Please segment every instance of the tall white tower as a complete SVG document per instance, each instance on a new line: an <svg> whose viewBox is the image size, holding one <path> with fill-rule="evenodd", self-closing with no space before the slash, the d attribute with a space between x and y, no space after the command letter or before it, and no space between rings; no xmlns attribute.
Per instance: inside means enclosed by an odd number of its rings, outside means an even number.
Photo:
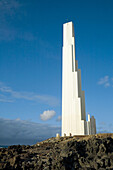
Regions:
<svg viewBox="0 0 113 170"><path fill-rule="evenodd" d="M76 135L95 134L96 132L96 127L95 120L93 116L90 119L90 114L88 117L88 121L86 121L85 104L85 95L81 88L81 71L82 70L78 69L78 63L76 59L75 61L75 40L74 27L72 22L68 22L63 25L63 41L62 60L62 136L64 136L64 134L68 136L71 134L72 135Z"/></svg>

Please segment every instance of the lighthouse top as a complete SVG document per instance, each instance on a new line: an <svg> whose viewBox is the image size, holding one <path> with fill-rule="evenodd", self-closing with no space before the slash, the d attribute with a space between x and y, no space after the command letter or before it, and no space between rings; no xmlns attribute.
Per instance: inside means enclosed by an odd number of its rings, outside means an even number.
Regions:
<svg viewBox="0 0 113 170"><path fill-rule="evenodd" d="M63 45L66 45L71 44L72 40L72 36L74 38L75 37L74 30L74 26L72 22L68 22L68 23L63 24Z"/></svg>

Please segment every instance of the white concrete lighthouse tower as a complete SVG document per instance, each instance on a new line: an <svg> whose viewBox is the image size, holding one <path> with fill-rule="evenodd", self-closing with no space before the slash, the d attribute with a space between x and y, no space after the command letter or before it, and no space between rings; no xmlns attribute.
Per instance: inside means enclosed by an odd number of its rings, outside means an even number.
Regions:
<svg viewBox="0 0 113 170"><path fill-rule="evenodd" d="M78 69L78 64L76 59L75 61L75 40L74 27L72 22L68 22L63 25L63 41L62 60L62 136L66 135L69 136L70 134L73 135L82 135L95 134L96 132L96 125L94 116L93 115L90 119L90 115L88 115L88 121L86 121L85 104L85 95L81 88L81 71L82 70Z"/></svg>

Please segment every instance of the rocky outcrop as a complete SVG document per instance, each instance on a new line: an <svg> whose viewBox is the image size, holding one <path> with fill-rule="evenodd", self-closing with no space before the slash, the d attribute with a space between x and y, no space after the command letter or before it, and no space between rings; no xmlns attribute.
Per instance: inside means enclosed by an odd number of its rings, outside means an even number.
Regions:
<svg viewBox="0 0 113 170"><path fill-rule="evenodd" d="M99 135L83 136L65 137L55 138L51 138L45 141L36 144L32 146L18 145L9 146L8 148L1 148L0 151L0 169L21 169L25 170L29 169L44 170L64 170L85 169L83 170L92 169L113 169L113 134L97 134Z"/></svg>

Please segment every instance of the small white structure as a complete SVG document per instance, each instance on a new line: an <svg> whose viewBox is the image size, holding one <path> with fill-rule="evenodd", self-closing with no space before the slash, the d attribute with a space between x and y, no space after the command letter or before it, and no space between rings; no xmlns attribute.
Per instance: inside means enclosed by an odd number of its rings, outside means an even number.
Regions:
<svg viewBox="0 0 113 170"><path fill-rule="evenodd" d="M56 138L60 139L58 138L60 138L60 134L58 132L56 135Z"/></svg>
<svg viewBox="0 0 113 170"><path fill-rule="evenodd" d="M75 37L73 24L72 22L68 22L63 25L63 42L62 61L62 136L67 135L65 136L74 135L83 135L96 134L96 125L95 120L93 116L90 119L90 115L88 115L88 121L86 121L85 104L85 95L81 88L81 71L82 70L78 69L78 63L76 59L75 61Z"/></svg>

